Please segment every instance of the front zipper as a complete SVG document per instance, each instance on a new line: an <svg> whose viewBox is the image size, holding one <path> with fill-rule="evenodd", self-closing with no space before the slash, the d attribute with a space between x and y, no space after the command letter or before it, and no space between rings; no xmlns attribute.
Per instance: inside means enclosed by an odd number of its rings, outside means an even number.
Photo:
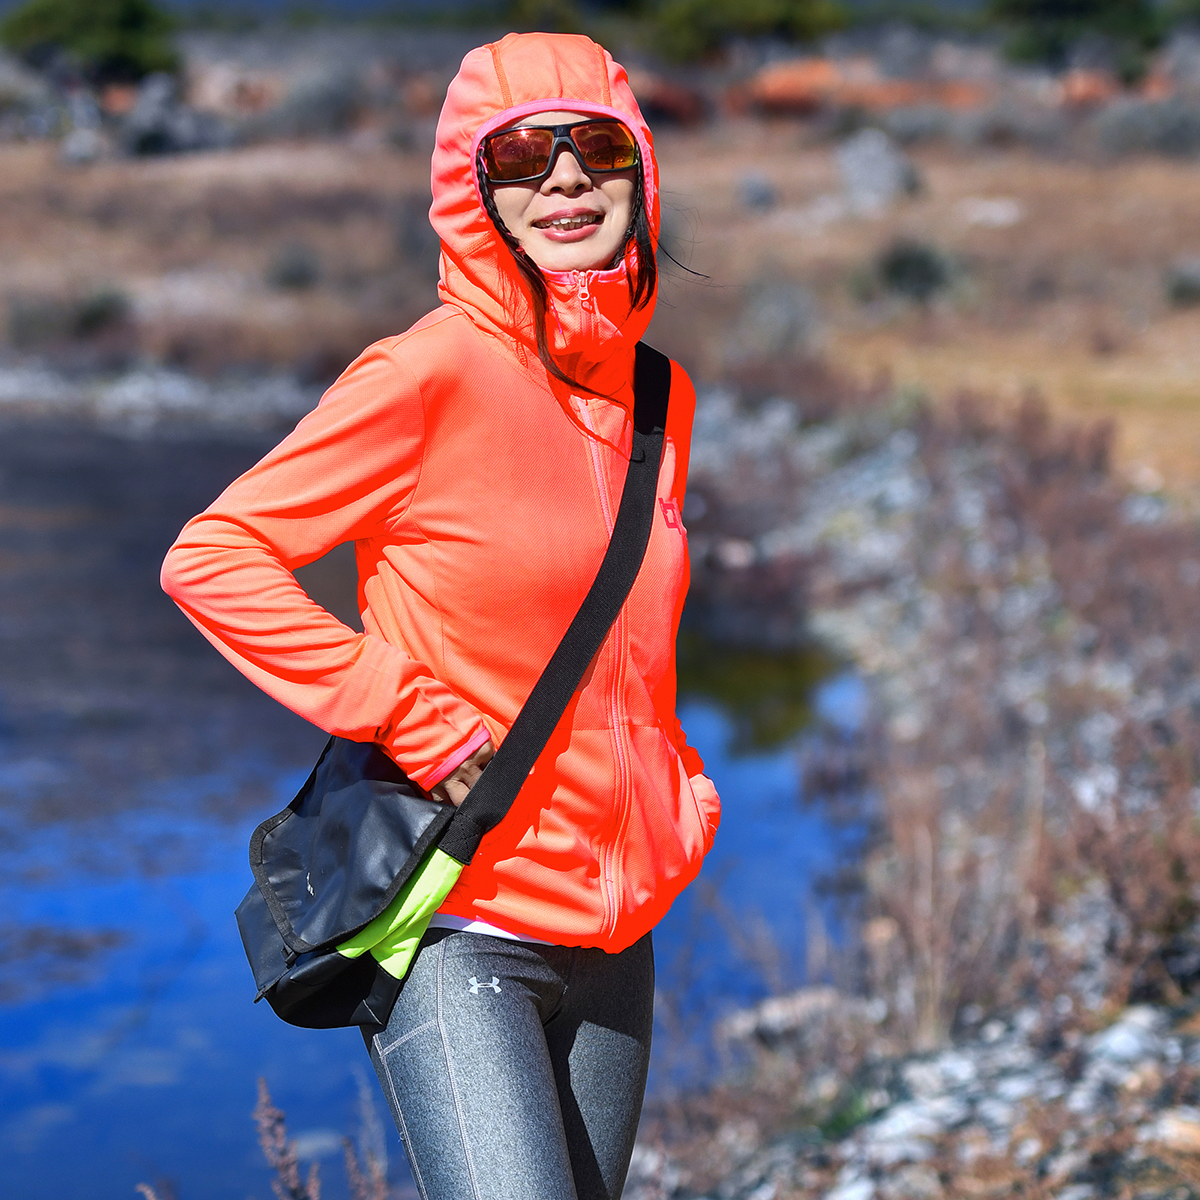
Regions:
<svg viewBox="0 0 1200 1200"><path fill-rule="evenodd" d="M586 341L590 341L594 333L594 300L590 291L587 272L576 272L576 279L581 310L581 333Z"/></svg>
<svg viewBox="0 0 1200 1200"><path fill-rule="evenodd" d="M608 698L608 709L616 751L618 775L617 806L612 837L604 851L601 869L608 911L604 923L605 932L610 936L616 929L618 908L613 866L629 803L628 795L630 775L619 702L625 654L625 613L622 605L613 626L613 663ZM598 433L586 400L579 397L579 409L581 418L592 436L589 440L590 455L607 535L610 540L613 532L613 515L604 476Z"/></svg>

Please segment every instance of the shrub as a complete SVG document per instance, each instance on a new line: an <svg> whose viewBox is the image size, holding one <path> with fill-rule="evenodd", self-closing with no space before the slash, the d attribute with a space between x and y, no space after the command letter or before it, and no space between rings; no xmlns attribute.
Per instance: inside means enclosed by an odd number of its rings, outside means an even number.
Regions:
<svg viewBox="0 0 1200 1200"><path fill-rule="evenodd" d="M1010 56L1020 61L1036 61L1058 66L1064 65L1072 48L1082 40L1097 37L1109 43L1116 55L1118 68L1126 78L1135 78L1144 73L1146 54L1161 40L1162 24L1160 14L1153 0L991 0L987 15L1010 32L1008 47Z"/></svg>
<svg viewBox="0 0 1200 1200"><path fill-rule="evenodd" d="M267 274L268 283L277 288L288 290L303 290L313 287L320 279L320 262L312 248L304 244L293 242L282 247L270 264Z"/></svg>
<svg viewBox="0 0 1200 1200"><path fill-rule="evenodd" d="M1188 258L1178 260L1168 270L1164 281L1167 299L1172 306L1180 308L1197 306L1200 302L1200 259Z"/></svg>
<svg viewBox="0 0 1200 1200"><path fill-rule="evenodd" d="M1171 25L1181 24L1194 26L1200 23L1200 0L1167 0L1163 11L1166 22Z"/></svg>
<svg viewBox="0 0 1200 1200"><path fill-rule="evenodd" d="M948 288L952 280L952 271L946 258L938 249L925 243L900 238L886 248L877 260L876 271L880 282L885 290L921 304L928 304L940 292Z"/></svg>
<svg viewBox="0 0 1200 1200"><path fill-rule="evenodd" d="M650 7L649 14L654 37L664 56L680 61L691 61L715 52L729 39L740 36L779 36L800 41L810 40L841 28L848 21L842 6L834 0L659 0Z"/></svg>
<svg viewBox="0 0 1200 1200"><path fill-rule="evenodd" d="M72 300L42 296L17 296L11 300L9 316L9 341L18 349L35 349L60 342L92 339L126 323L130 314L130 299L122 292L112 288L101 288L81 298Z"/></svg>
<svg viewBox="0 0 1200 1200"><path fill-rule="evenodd" d="M583 26L583 18L578 6L573 0L515 0L507 6L507 15L517 28L550 32L571 33L580 31Z"/></svg>
<svg viewBox="0 0 1200 1200"><path fill-rule="evenodd" d="M149 0L29 0L0 23L0 41L34 65L42 66L65 54L92 82L133 82L155 71L175 71L179 60L169 40L175 20Z"/></svg>

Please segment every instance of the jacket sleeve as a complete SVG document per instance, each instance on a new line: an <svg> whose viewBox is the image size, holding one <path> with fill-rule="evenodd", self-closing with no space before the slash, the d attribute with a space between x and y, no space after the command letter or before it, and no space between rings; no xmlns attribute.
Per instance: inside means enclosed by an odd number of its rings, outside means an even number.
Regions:
<svg viewBox="0 0 1200 1200"><path fill-rule="evenodd" d="M418 784L429 788L446 773L446 764L461 760L487 738L478 714L432 675L430 669L379 637L351 630L306 595L291 572L345 541L370 537L405 511L420 476L424 430L421 390L403 361L384 343L369 348L326 393L321 402L280 445L234 483L204 512L188 523L165 558L162 586L203 634L235 666L264 691L322 729L356 741L377 741Z"/></svg>
<svg viewBox="0 0 1200 1200"><path fill-rule="evenodd" d="M689 461L691 432L695 407L695 391L690 379L678 364L673 363L667 434L675 444L675 472L671 493L677 505L677 511L682 514L685 497ZM677 716L673 716L675 744L697 800L706 814L709 824L709 845L720 823L720 801L714 785L704 772L704 765L700 755L689 743ZM675 640L686 596L685 588L678 597L673 615L670 678L670 685L674 690L676 682Z"/></svg>

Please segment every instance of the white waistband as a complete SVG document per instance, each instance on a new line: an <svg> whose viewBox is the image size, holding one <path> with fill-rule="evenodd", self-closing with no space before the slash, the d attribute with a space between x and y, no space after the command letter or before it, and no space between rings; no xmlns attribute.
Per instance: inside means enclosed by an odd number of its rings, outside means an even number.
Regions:
<svg viewBox="0 0 1200 1200"><path fill-rule="evenodd" d="M436 912L429 921L429 928L445 928L463 932L483 934L504 939L546 945L554 944L543 939L516 934L481 920Z"/></svg>

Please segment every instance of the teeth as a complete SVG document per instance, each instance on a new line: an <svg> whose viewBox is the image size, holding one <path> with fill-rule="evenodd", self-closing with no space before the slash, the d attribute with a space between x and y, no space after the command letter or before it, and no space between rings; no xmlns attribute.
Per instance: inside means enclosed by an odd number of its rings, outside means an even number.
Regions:
<svg viewBox="0 0 1200 1200"><path fill-rule="evenodd" d="M585 225L593 223L596 219L594 215L586 215L577 217L556 219L545 223L544 227L564 230L568 230L580 228Z"/></svg>

